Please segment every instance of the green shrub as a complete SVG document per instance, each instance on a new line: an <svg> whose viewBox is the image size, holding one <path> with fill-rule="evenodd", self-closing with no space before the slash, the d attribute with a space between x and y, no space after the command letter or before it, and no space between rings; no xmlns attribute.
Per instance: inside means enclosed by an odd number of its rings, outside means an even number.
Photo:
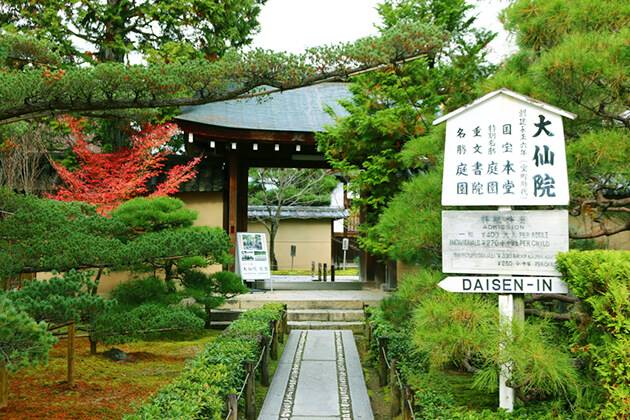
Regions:
<svg viewBox="0 0 630 420"><path fill-rule="evenodd" d="M138 340L153 340L165 337L172 337L178 334L185 334L203 329L204 321L187 308L174 305L169 306L153 303L141 305L132 309L118 305L112 308L97 318L92 326L94 339L100 342L110 344L128 342ZM168 329L168 331L153 331L161 329Z"/></svg>
<svg viewBox="0 0 630 420"><path fill-rule="evenodd" d="M250 310L243 314L240 319L234 322L214 341L209 344L201 354L188 364L184 372L170 384L158 391L148 402L141 406L136 414L124 417L128 419L183 418L189 419L200 418L218 420L225 418L227 394L238 392L246 377L244 365L247 361L255 362L261 349L260 338L271 334L268 321L281 319L283 309L283 305L266 305L262 308Z"/></svg>
<svg viewBox="0 0 630 420"><path fill-rule="evenodd" d="M484 347L491 345L491 335L497 332L492 328L497 325L498 314L497 305L485 297L472 294L459 294L440 291L432 295L431 299L424 300L416 309L414 314L413 339L417 347L428 354L431 366L435 368L442 368L448 365L453 365L460 367L470 365L476 362L481 351Z"/></svg>
<svg viewBox="0 0 630 420"><path fill-rule="evenodd" d="M81 322L79 321L89 322L109 307L112 303L91 292L98 286L91 278L92 273L88 271L76 271L72 270L62 275L56 275L46 280L33 280L25 282L22 288L8 292L7 296L22 310L26 312L37 321L46 321L54 324L72 321Z"/></svg>
<svg viewBox="0 0 630 420"><path fill-rule="evenodd" d="M111 292L111 297L119 303L123 305L135 306L147 303L165 303L168 299L168 293L164 281L154 276L150 276L142 279L133 280L119 284Z"/></svg>
<svg viewBox="0 0 630 420"><path fill-rule="evenodd" d="M211 319L211 311L225 302L226 299L231 298L239 294L245 293L249 291L244 285L241 277L234 273L226 271L217 272L212 274L208 274L197 270L184 270L181 281L185 289L184 293L195 298L197 302L203 305L205 314L206 326L209 327Z"/></svg>
<svg viewBox="0 0 630 420"><path fill-rule="evenodd" d="M582 300L579 310L584 314L578 321L572 324L573 333L573 344L572 349L583 361L590 373L595 376L607 394L599 415L605 418L626 418L630 416L630 251L572 251L558 256L558 268L568 283L572 293Z"/></svg>

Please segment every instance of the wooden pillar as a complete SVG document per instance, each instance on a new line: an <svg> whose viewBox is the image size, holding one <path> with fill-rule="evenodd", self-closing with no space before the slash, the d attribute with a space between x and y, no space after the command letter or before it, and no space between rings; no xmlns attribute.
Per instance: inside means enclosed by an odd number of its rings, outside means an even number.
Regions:
<svg viewBox="0 0 630 420"><path fill-rule="evenodd" d="M227 228L228 234L233 244L236 245L236 239L238 216L238 184L239 178L238 174L239 165L238 156L234 153L228 153L228 196L227 200L228 214L227 221L228 219ZM235 246L232 250L233 255L235 255Z"/></svg>
<svg viewBox="0 0 630 420"><path fill-rule="evenodd" d="M247 232L248 228L248 174L249 168L246 163L239 160L237 171L237 219L236 226L237 232Z"/></svg>

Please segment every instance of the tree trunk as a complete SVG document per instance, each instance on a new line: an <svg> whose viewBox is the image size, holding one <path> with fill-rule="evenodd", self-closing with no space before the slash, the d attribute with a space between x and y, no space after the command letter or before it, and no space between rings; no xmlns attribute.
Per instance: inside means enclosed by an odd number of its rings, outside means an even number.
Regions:
<svg viewBox="0 0 630 420"><path fill-rule="evenodd" d="M269 249L271 265L271 270L273 271L278 270L278 264L275 251L275 240L278 230L278 221L271 221L271 229L269 230L270 236L270 244Z"/></svg>
<svg viewBox="0 0 630 420"><path fill-rule="evenodd" d="M173 281L173 264L169 262L167 262L164 267L165 277L166 289L167 287L168 292L175 292L176 290L175 285Z"/></svg>
<svg viewBox="0 0 630 420"><path fill-rule="evenodd" d="M74 387L74 379L75 357L75 350L74 346L75 336L75 323L73 322L68 326L67 335L68 333L67 344L67 382L70 387Z"/></svg>
<svg viewBox="0 0 630 420"><path fill-rule="evenodd" d="M97 341L90 335L88 338L90 345L90 354L92 355L96 355L97 353Z"/></svg>
<svg viewBox="0 0 630 420"><path fill-rule="evenodd" d="M6 363L3 359L0 363L0 409L7 407L8 403L8 372Z"/></svg>

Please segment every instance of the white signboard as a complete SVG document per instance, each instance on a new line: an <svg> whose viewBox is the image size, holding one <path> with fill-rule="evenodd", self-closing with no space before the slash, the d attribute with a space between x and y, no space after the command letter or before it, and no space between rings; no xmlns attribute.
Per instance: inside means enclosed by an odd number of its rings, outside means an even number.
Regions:
<svg viewBox="0 0 630 420"><path fill-rule="evenodd" d="M532 99L522 100L499 92L488 99L482 98L447 118L442 196L442 206L509 206L568 205L569 198L562 116L549 106L540 107Z"/></svg>
<svg viewBox="0 0 630 420"><path fill-rule="evenodd" d="M269 260L266 237L265 233L246 233L237 233L237 271L243 280L266 280L271 278L271 274Z"/></svg>
<svg viewBox="0 0 630 420"><path fill-rule="evenodd" d="M561 274L555 269L556 254L568 251L568 212L564 210L548 210L544 211L442 211L442 244L443 272L448 273L557 276Z"/></svg>
<svg viewBox="0 0 630 420"><path fill-rule="evenodd" d="M469 293L520 293L543 294L564 294L568 293L568 288L566 283L557 277L471 277L448 277L437 284L443 289L450 292Z"/></svg>

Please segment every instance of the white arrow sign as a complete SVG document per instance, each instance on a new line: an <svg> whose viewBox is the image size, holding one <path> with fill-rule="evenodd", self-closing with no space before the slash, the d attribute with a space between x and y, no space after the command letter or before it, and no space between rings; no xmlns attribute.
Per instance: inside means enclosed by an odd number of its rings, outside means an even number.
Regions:
<svg viewBox="0 0 630 420"><path fill-rule="evenodd" d="M564 294L568 293L568 285L558 277L485 277L471 276L469 277L448 277L437 284L443 289L450 292L469 293L496 293L503 294L520 293L543 294Z"/></svg>

